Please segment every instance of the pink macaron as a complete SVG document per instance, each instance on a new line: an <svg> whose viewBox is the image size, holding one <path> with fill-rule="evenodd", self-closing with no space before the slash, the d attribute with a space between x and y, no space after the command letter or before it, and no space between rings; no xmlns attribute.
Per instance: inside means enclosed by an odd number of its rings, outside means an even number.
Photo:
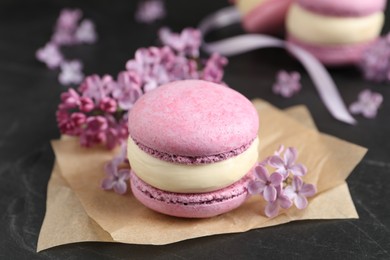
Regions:
<svg viewBox="0 0 390 260"><path fill-rule="evenodd" d="M297 0L289 9L286 20L287 37L288 41L303 48L315 56L326 65L334 66L351 64L355 64L359 62L365 50L375 42L380 34L384 21L384 15L383 11L386 4L386 0L315 0Z"/></svg>
<svg viewBox="0 0 390 260"><path fill-rule="evenodd" d="M238 8L242 15L242 23L243 27L247 32L254 33L277 34L282 32L284 28L285 17L289 7L293 0L236 0L235 2Z"/></svg>
<svg viewBox="0 0 390 260"><path fill-rule="evenodd" d="M252 170L258 159L258 139L257 135L259 124L257 112L251 102L239 93L225 86L200 80L186 80L166 84L146 94L139 99L129 113L129 129L128 156L132 170L131 175L131 186L133 194L140 202L149 208L168 215L191 218L203 218L215 216L232 210L241 205L248 198L247 184L252 177Z"/></svg>

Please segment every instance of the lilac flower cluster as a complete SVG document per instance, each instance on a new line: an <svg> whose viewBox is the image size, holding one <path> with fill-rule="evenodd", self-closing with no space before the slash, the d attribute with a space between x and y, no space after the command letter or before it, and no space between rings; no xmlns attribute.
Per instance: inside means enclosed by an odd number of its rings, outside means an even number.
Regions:
<svg viewBox="0 0 390 260"><path fill-rule="evenodd" d="M166 16L166 12L164 4L165 3L161 0L140 0L135 15L135 20L140 23L145 23L149 24L154 22L155 21L163 18Z"/></svg>
<svg viewBox="0 0 390 260"><path fill-rule="evenodd" d="M275 84L273 85L272 89L275 94L278 94L286 98L290 98L301 90L300 78L300 74L297 72L293 72L289 73L283 70L280 70L277 75Z"/></svg>
<svg viewBox="0 0 390 260"><path fill-rule="evenodd" d="M82 72L83 64L78 60L66 60L60 50L61 46L68 46L80 44L91 44L96 42L97 36L93 22L87 19L80 21L83 13L78 9L63 9L60 14L55 26L53 34L50 41L43 47L37 50L36 54L36 58L40 61L46 64L49 69L55 69L60 68L59 81L62 85L78 84L83 80L84 76Z"/></svg>
<svg viewBox="0 0 390 260"><path fill-rule="evenodd" d="M269 157L255 168L255 179L250 182L248 186L249 193L254 195L258 194L262 196L267 203L265 210L266 217L275 217L279 212L280 208L286 209L291 207L294 203L298 209L303 209L307 207L308 203L307 197L311 197L315 195L316 191L316 187L311 184L303 183L302 176L306 175L307 171L306 167L302 164L295 162L298 155L296 148L290 147L285 150L283 145L275 153L274 155ZM273 172L270 174L266 166L273 167Z"/></svg>
<svg viewBox="0 0 390 260"><path fill-rule="evenodd" d="M378 40L371 46L365 51L359 64L364 77L367 80L378 82L390 81L390 33Z"/></svg>
<svg viewBox="0 0 390 260"><path fill-rule="evenodd" d="M70 89L61 95L61 101L57 113L57 121L61 133L74 136L79 136L81 145L88 147L98 144L105 145L109 150L128 138L127 124L127 114L137 100L145 93L154 89L162 84L178 80L191 79L202 79L221 83L223 75L223 68L227 63L226 59L217 54L213 54L208 60L202 60L198 57L201 37L200 32L194 29L186 29L180 34L173 33L165 28L164 37L161 41L169 45L162 47L156 47L142 48L136 51L134 59L129 60L126 64L126 70L119 73L116 79L108 75L101 77L94 75L86 77L78 89ZM80 65L76 63L69 63L65 65L73 68ZM170 46L174 43L176 47ZM62 76L66 78L67 74Z"/></svg>

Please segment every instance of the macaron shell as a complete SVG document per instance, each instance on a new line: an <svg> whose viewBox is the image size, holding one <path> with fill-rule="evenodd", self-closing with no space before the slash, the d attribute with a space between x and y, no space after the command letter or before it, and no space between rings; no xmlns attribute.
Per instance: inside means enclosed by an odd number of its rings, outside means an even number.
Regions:
<svg viewBox="0 0 390 260"><path fill-rule="evenodd" d="M332 16L363 16L371 14L380 11L384 11L386 4L386 0L297 0L296 2L307 9L322 14Z"/></svg>
<svg viewBox="0 0 390 260"><path fill-rule="evenodd" d="M293 0L267 0L257 6L251 11L246 14L242 19L242 23L243 27L247 32L254 33L269 33L274 34L282 31L284 27L284 23L287 11Z"/></svg>
<svg viewBox="0 0 390 260"><path fill-rule="evenodd" d="M376 40L368 42L360 43L356 44L340 45L316 45L303 42L297 39L290 35L287 36L288 41L304 49L310 53L314 56L325 65L330 66L335 66L350 65L357 64L361 59L362 55L366 49L372 45Z"/></svg>
<svg viewBox="0 0 390 260"><path fill-rule="evenodd" d="M200 80L188 80L169 83L143 95L136 103L129 113L129 132L134 141L155 150L173 155L188 156L204 156L220 154L234 150L252 142L256 138L259 125L257 112L251 102L238 92L225 86Z"/></svg>
<svg viewBox="0 0 390 260"><path fill-rule="evenodd" d="M207 218L219 215L228 212L237 208L245 202L249 195L246 189L247 184L251 177L251 173L249 173L239 181L223 189L212 192L197 194L182 194L167 192L157 189L147 184L137 177L135 173L131 171L130 181L133 195L145 206L155 211L172 216L188 218ZM210 200L210 198L225 198L223 199L218 199Z"/></svg>

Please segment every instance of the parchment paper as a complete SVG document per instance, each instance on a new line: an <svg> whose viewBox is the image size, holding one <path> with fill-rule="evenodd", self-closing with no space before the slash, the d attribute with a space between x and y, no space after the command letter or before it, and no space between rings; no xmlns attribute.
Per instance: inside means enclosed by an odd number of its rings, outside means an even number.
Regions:
<svg viewBox="0 0 390 260"><path fill-rule="evenodd" d="M104 175L102 166L116 152L108 152L103 149L82 149L74 138L52 142L57 159L48 188L47 210L38 241L37 251L63 244L86 241L118 242L140 244L166 244L197 237L226 233L243 232L251 229L276 225L296 220L354 218L358 217L349 193L348 188L344 180L365 154L366 149L318 132L313 129L314 124L306 109L301 106L290 110L288 115L257 99L254 103L259 112L261 125L260 129L261 151L260 159L270 154L282 143L287 146L297 146L300 153L298 161L306 164L309 170L306 180L317 184L319 192L310 202L309 207L302 211L290 209L272 220L263 215L264 204L259 197L253 197L237 210L209 219L183 219L167 216L151 211L136 201L130 192L124 196L100 190L99 185ZM298 123L294 117L303 122Z"/></svg>

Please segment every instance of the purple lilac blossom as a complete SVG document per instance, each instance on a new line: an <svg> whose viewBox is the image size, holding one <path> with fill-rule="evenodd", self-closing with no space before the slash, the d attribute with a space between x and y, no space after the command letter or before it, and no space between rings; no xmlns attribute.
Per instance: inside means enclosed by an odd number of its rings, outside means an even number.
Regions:
<svg viewBox="0 0 390 260"><path fill-rule="evenodd" d="M63 85L78 84L83 80L84 76L82 72L83 65L82 65L81 61L77 60L72 60L74 61L65 61L61 63L61 71L58 78L59 82Z"/></svg>
<svg viewBox="0 0 390 260"><path fill-rule="evenodd" d="M273 92L282 96L286 98L289 98L301 90L300 78L300 74L297 72L293 72L289 73L285 71L279 71L277 75L276 81L272 88Z"/></svg>
<svg viewBox="0 0 390 260"><path fill-rule="evenodd" d="M268 170L264 167L260 165L256 167L255 168L255 180L250 182L248 188L249 193L252 194L261 194L264 198L267 201L271 202L275 200L276 198L276 188L274 187L280 186L283 180L283 176L280 174L275 172L270 175L269 176Z"/></svg>
<svg viewBox="0 0 390 260"><path fill-rule="evenodd" d="M164 3L162 0L141 0L138 5L135 15L135 20L140 23L145 23L149 24L161 19L165 17L166 13Z"/></svg>
<svg viewBox="0 0 390 260"><path fill-rule="evenodd" d="M90 20L88 19L84 19L80 24L76 31L75 32L75 38L77 42L82 43L92 44L96 42L97 40L97 34L96 32L94 23Z"/></svg>
<svg viewBox="0 0 390 260"><path fill-rule="evenodd" d="M281 186L277 186L276 189L276 199L273 201L269 201L266 206L265 209L265 213L267 217L271 218L277 216L279 212L279 208L287 209L291 207L292 206L292 202L284 193L283 195L283 190Z"/></svg>
<svg viewBox="0 0 390 260"><path fill-rule="evenodd" d="M37 50L36 54L36 58L40 61L46 64L49 69L55 69L59 67L63 61L64 59L57 45L49 42L43 47Z"/></svg>
<svg viewBox="0 0 390 260"><path fill-rule="evenodd" d="M308 203L306 196L307 197L312 197L316 193L316 189L314 185L310 184L305 184L302 179L298 176L294 176L292 181L292 185L288 186L284 189L284 192L287 197L294 202L295 206L299 209L303 209L307 207Z"/></svg>
<svg viewBox="0 0 390 260"><path fill-rule="evenodd" d="M189 56L190 57L195 58L199 57L199 52L200 46L202 42L202 37L200 31L196 29L192 28L186 28L180 33L174 33L168 28L165 27L159 30L159 37L163 45L169 46L174 50L178 52L179 55Z"/></svg>
<svg viewBox="0 0 390 260"><path fill-rule="evenodd" d="M364 117L369 118L375 118L377 114L377 111L381 105L383 101L383 96L379 93L373 92L368 89L366 89L359 93L358 100L350 105L349 109L352 114L362 114Z"/></svg>
<svg viewBox="0 0 390 260"><path fill-rule="evenodd" d="M247 187L249 194L260 194L267 203L265 210L265 215L268 217L274 217L278 215L280 208L286 209L292 206L293 202L299 210L307 207L308 202L306 197L311 197L315 195L316 189L314 185L310 184L305 184L301 178L302 175L306 174L306 167L300 164L295 164L297 153L296 149L291 147L285 150L283 145L281 145L273 156L268 157L255 168L254 179L248 183L248 187ZM267 167L272 167L277 169L273 174L269 175Z"/></svg>
<svg viewBox="0 0 390 260"><path fill-rule="evenodd" d="M77 43L74 35L78 27L78 23L82 16L81 10L77 9L63 9L60 14L56 24L54 33L52 36L52 41L58 45L72 45Z"/></svg>
<svg viewBox="0 0 390 260"><path fill-rule="evenodd" d="M102 182L101 187L105 190L109 190L114 189L115 192L119 194L123 194L127 191L128 185L128 181L130 177L130 169L126 168L119 169L120 165L124 163L128 164L127 155L127 146L124 141L121 145L120 152L113 159L106 163L104 170L107 176Z"/></svg>
<svg viewBox="0 0 390 260"><path fill-rule="evenodd" d="M305 166L302 164L298 163L296 164L295 162L298 154L296 148L290 147L286 149L284 153L283 158L279 155L274 155L270 157L268 162L272 167L276 168L276 172L278 172L285 178L287 178L290 172L294 175L298 176L302 176L306 174L307 170Z"/></svg>
<svg viewBox="0 0 390 260"><path fill-rule="evenodd" d="M388 34L381 38L371 45L363 54L359 66L362 72L365 79L370 81L379 82L390 81L390 34Z"/></svg>

